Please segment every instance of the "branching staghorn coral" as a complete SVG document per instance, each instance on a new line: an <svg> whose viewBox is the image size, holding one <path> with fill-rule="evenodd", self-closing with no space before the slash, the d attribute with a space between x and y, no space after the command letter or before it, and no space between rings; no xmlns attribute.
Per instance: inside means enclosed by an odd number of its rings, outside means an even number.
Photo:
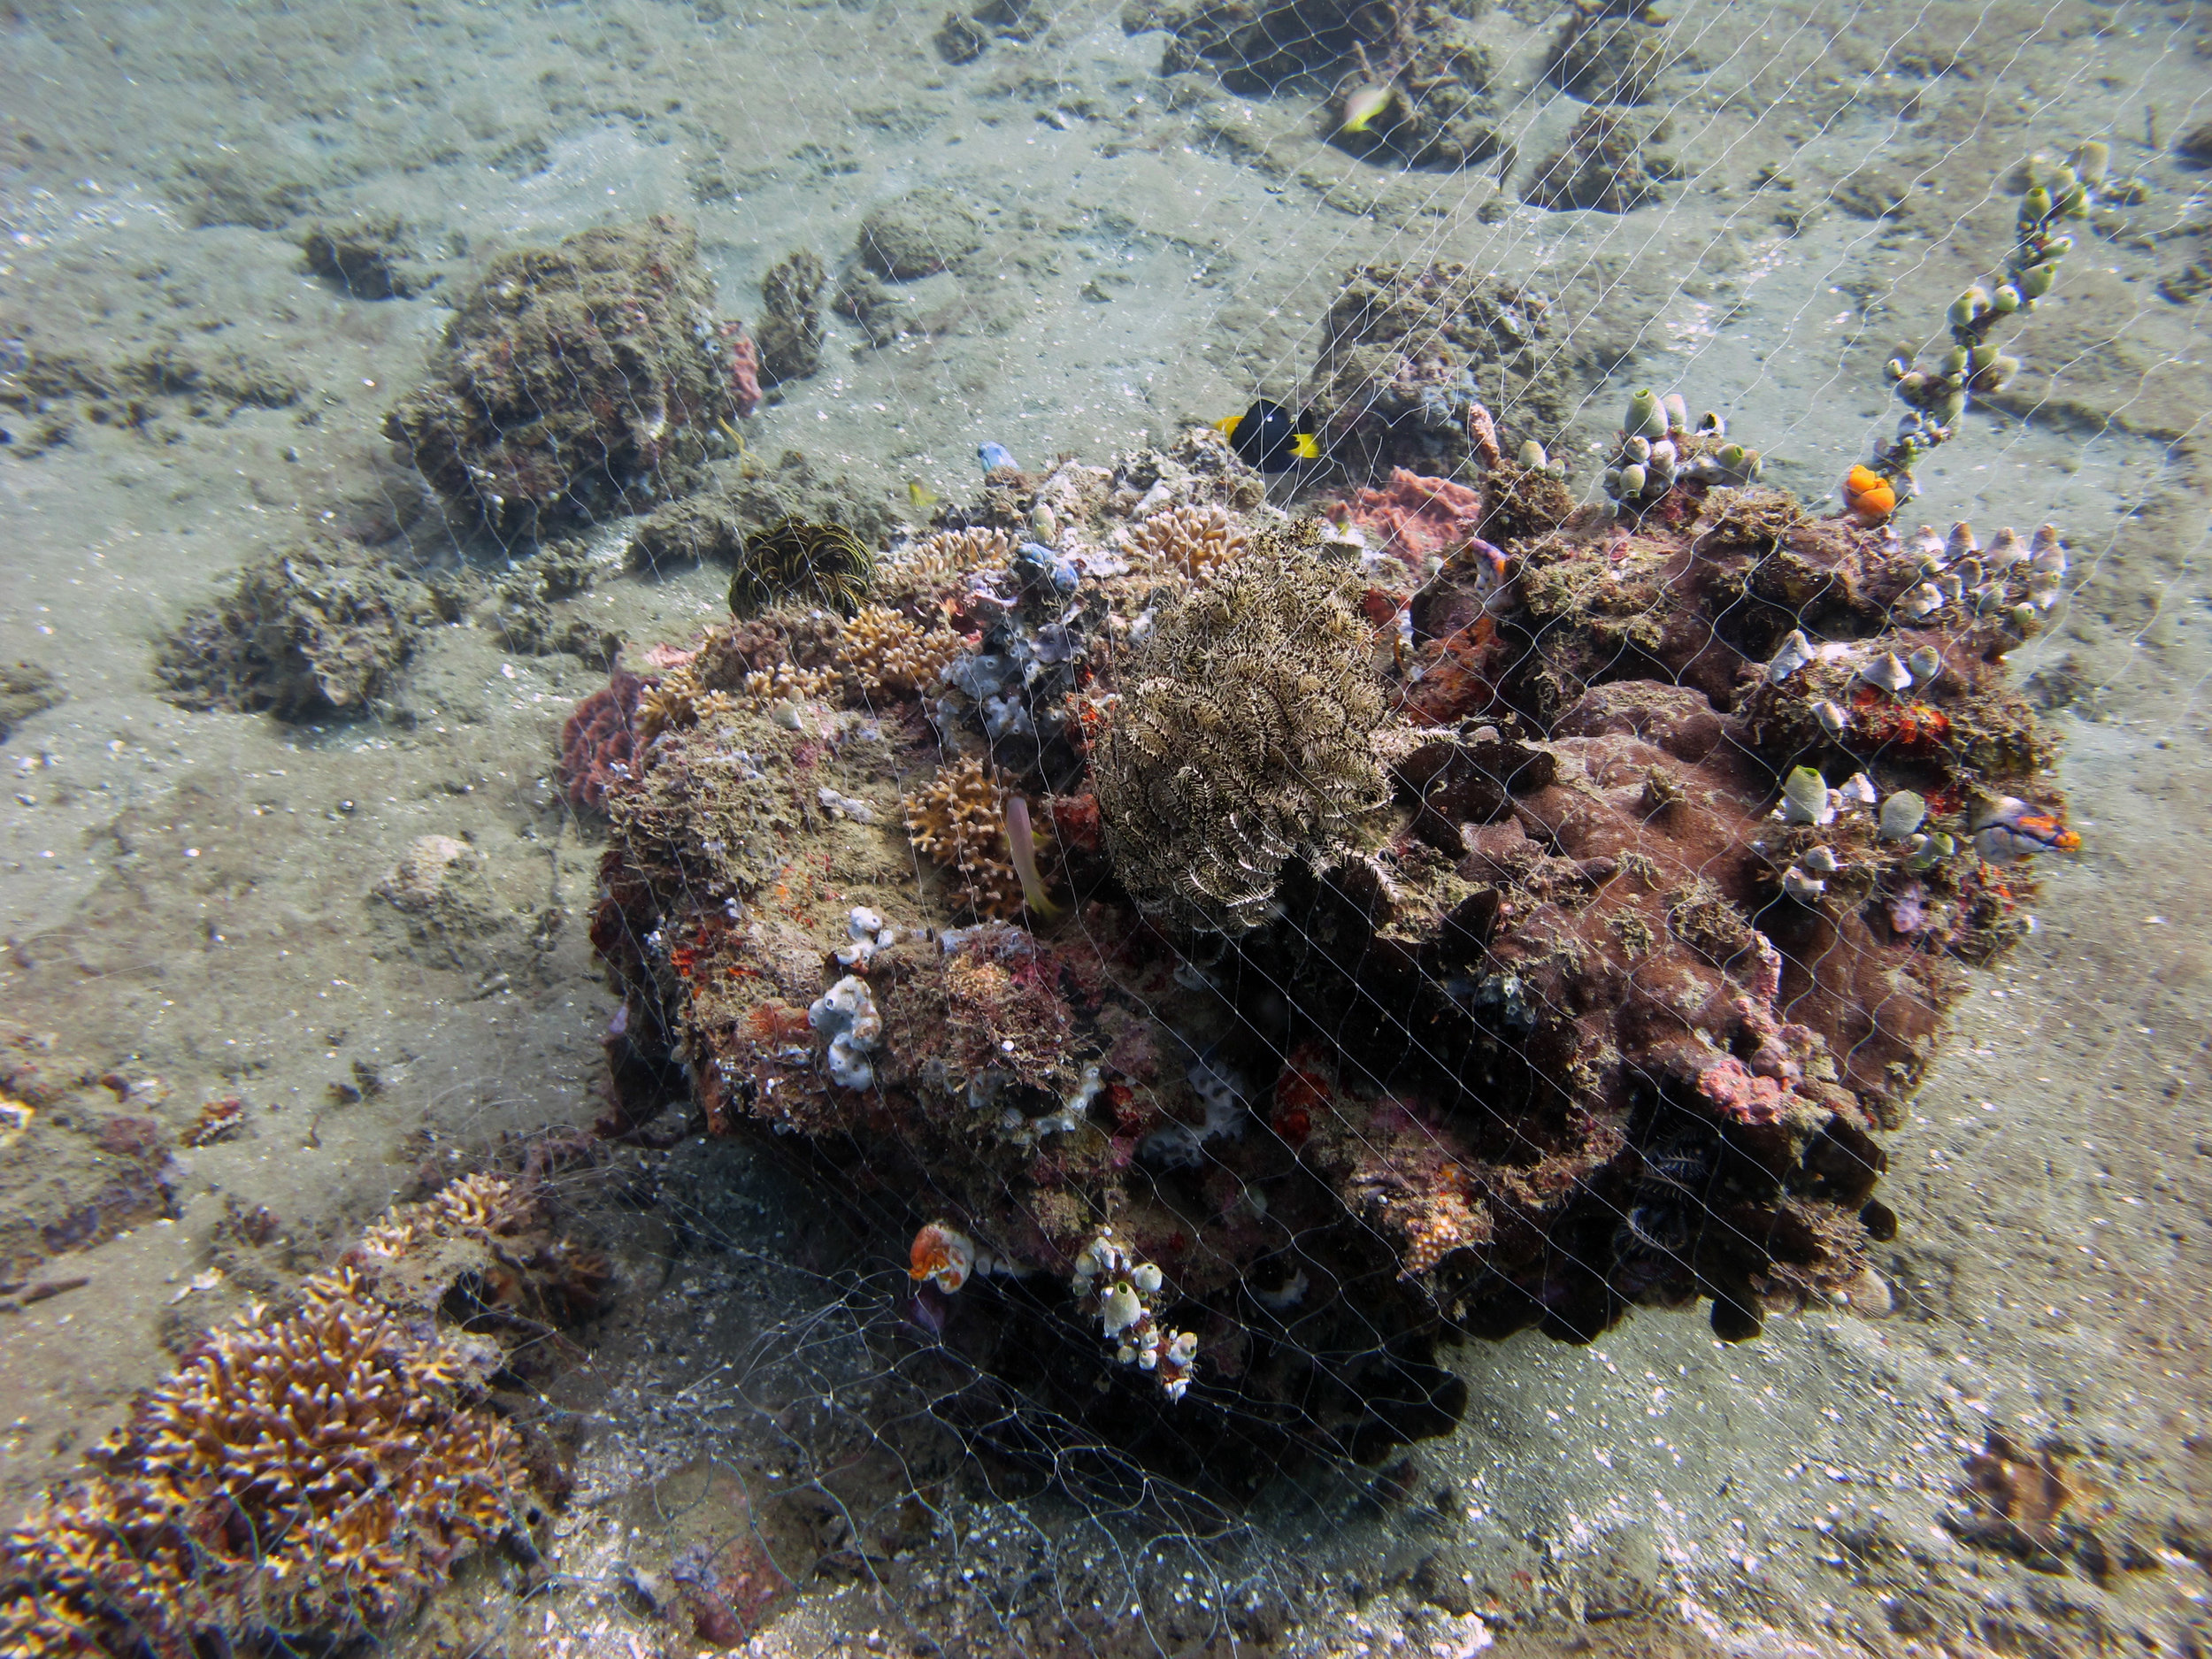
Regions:
<svg viewBox="0 0 2212 1659"><path fill-rule="evenodd" d="M1008 831L1008 793L991 768L982 759L972 757L943 768L919 793L903 799L904 821L915 847L947 870L962 904L981 916L1002 919L1020 918L1024 905L1024 883L1015 866ZM1041 827L1033 835L1033 853L1045 833Z"/></svg>
<svg viewBox="0 0 2212 1659"><path fill-rule="evenodd" d="M972 572L1005 564L1014 554L1017 541L1009 532L991 527L940 531L915 542L879 568L876 585L879 591L895 597L950 588Z"/></svg>
<svg viewBox="0 0 2212 1659"><path fill-rule="evenodd" d="M942 667L969 649L970 640L945 627L927 633L906 617L883 605L864 607L847 626L839 641L839 664L868 698L926 694L936 687Z"/></svg>
<svg viewBox="0 0 2212 1659"><path fill-rule="evenodd" d="M1233 564L1246 552L1248 540L1244 527L1219 504L1177 506L1155 514L1129 531L1130 548L1150 568L1163 572L1171 571L1194 580L1204 580Z"/></svg>
<svg viewBox="0 0 2212 1659"><path fill-rule="evenodd" d="M1385 705L1366 659L1366 631L1352 605L1350 588L1310 557L1294 555L1279 563L1234 566L1165 613L1122 669L1120 697L1094 757L1094 785L1108 849L1125 887L1142 907L1190 930L1243 933L1266 918L1279 871L1293 858L1319 856L1386 793L1370 742Z"/></svg>

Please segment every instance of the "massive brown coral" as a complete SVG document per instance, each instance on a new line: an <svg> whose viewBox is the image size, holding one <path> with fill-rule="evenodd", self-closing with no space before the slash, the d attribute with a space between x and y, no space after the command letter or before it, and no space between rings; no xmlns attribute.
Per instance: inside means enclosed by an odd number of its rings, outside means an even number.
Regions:
<svg viewBox="0 0 2212 1659"><path fill-rule="evenodd" d="M1325 858L1362 812L1379 803L1384 791L1370 741L1383 712L1382 691L1366 661L1366 633L1346 585L1311 559L1294 557L1253 569L1231 566L1211 584L1164 614L1119 671L1120 695L1094 753L1094 784L1109 853L1125 886L1141 904L1186 929L1243 933L1263 919L1280 870L1292 857Z"/></svg>

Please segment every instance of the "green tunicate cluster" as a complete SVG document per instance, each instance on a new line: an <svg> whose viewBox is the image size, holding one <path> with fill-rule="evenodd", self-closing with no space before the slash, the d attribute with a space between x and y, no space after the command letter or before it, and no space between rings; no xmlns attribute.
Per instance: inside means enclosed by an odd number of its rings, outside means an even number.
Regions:
<svg viewBox="0 0 2212 1659"><path fill-rule="evenodd" d="M2019 205L2016 242L2001 280L1970 286L1953 301L1947 318L1953 343L1929 370L1917 365L1914 348L1901 348L1886 365L1899 399L1907 405L1893 441L1875 456L1871 469L1893 481L1901 501L1916 494L1910 470L1928 452L1954 435L1970 398L1996 393L2019 371L2020 362L2001 351L1991 337L2006 319L2029 311L2055 287L2059 261L2074 244L2063 225L2085 219L2110 165L2108 146L2093 141L2081 146L2066 164L2039 157L2030 162Z"/></svg>
<svg viewBox="0 0 2212 1659"><path fill-rule="evenodd" d="M1663 396L1645 388L1632 393L1622 426L1619 445L1602 478L1607 494L1624 516L1636 513L1662 501L1678 480L1713 485L1742 486L1757 480L1763 468L1760 454L1728 439L1724 419L1716 412L1702 413L1693 428L1686 400L1677 392Z"/></svg>

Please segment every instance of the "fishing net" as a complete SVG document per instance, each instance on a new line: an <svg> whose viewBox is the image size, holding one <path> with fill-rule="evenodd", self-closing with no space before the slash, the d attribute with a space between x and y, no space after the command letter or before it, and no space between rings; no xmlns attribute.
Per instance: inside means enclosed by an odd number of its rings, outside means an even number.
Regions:
<svg viewBox="0 0 2212 1659"><path fill-rule="evenodd" d="M731 6L699 4L16 12L6 462L33 523L14 655L68 663L58 713L22 679L9 1123L50 1177L19 1227L19 1450L3 1613L51 1653L349 1642L458 1652L1240 1652L2186 1650L2203 1640L2200 883L2185 857L2203 748L2203 19L2177 6L1488 5ZM196 1412L227 1343L338 1317L385 1323L356 1359L426 1392L432 1448L324 1502L237 1486L250 1410L150 1494L158 1411ZM408 1478L442 1458L505 1491L510 1514L420 1548ZM40 1373L90 1327L106 1398L73 1397ZM71 1276L139 1288L77 1315ZM1312 442L1252 465L1275 419Z"/></svg>

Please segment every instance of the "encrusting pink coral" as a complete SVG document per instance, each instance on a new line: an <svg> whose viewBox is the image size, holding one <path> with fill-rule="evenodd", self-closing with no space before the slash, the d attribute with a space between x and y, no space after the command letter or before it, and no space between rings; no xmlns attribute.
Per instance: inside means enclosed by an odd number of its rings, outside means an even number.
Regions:
<svg viewBox="0 0 2212 1659"><path fill-rule="evenodd" d="M1356 526L1379 538L1385 549L1417 566L1432 554L1443 554L1475 537L1485 511L1481 490L1447 479L1423 476L1398 466L1393 469L1386 488L1358 489L1344 507L1345 517Z"/></svg>
<svg viewBox="0 0 2212 1659"><path fill-rule="evenodd" d="M751 338L739 332L739 325L725 324L722 332L728 343L729 376L733 400L739 417L749 416L758 408L763 396L758 379L759 367L757 346Z"/></svg>
<svg viewBox="0 0 2212 1659"><path fill-rule="evenodd" d="M603 806L608 784L628 772L636 749L634 720L642 693L655 682L617 667L611 672L609 685L580 701L564 726L557 773L564 795L574 807L597 809Z"/></svg>

